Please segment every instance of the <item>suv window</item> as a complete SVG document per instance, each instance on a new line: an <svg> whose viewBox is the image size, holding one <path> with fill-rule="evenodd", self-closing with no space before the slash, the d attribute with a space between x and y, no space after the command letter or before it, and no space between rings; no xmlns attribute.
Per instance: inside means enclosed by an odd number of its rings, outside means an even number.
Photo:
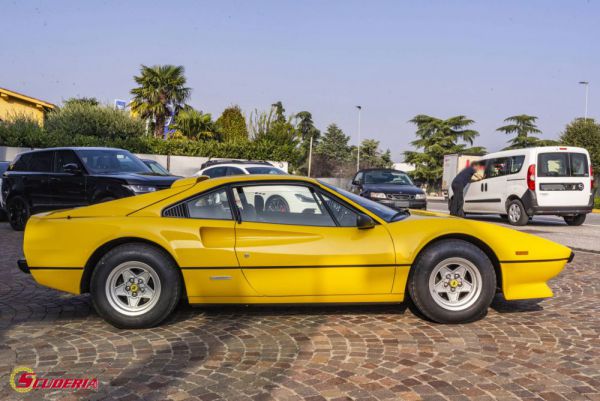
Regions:
<svg viewBox="0 0 600 401"><path fill-rule="evenodd" d="M63 150L56 152L54 172L64 173L64 166L68 164L76 164L81 170L81 164L77 156L74 151L70 150Z"/></svg>
<svg viewBox="0 0 600 401"><path fill-rule="evenodd" d="M43 152L35 152L30 154L31 158L29 163L28 170L32 172L53 172L54 151L45 151Z"/></svg>
<svg viewBox="0 0 600 401"><path fill-rule="evenodd" d="M226 189L222 189L201 195L188 201L184 202L187 208L189 218L200 219L227 220L232 220L232 215Z"/></svg>
<svg viewBox="0 0 600 401"><path fill-rule="evenodd" d="M234 187L234 196L235 202L240 211L242 221L310 226L336 226L335 222L313 190L305 186L297 185L258 185Z"/></svg>
<svg viewBox="0 0 600 401"><path fill-rule="evenodd" d="M515 174L520 172L524 163L525 158L524 154L519 156L513 156L511 157L510 170L509 174Z"/></svg>
<svg viewBox="0 0 600 401"><path fill-rule="evenodd" d="M11 168L11 171L28 171L31 158L31 153L26 153L28 154L21 154L14 163Z"/></svg>
<svg viewBox="0 0 600 401"><path fill-rule="evenodd" d="M236 175L243 175L244 173L244 171L239 168L235 167L227 167L227 176Z"/></svg>

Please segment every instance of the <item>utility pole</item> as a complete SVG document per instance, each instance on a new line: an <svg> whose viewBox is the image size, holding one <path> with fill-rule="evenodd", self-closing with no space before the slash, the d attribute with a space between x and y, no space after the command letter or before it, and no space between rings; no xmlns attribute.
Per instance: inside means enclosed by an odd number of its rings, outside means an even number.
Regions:
<svg viewBox="0 0 600 401"><path fill-rule="evenodd" d="M589 81L580 81L579 84L584 85L585 85L585 107L584 118L585 122L587 120L588 108L588 101L589 85Z"/></svg>
<svg viewBox="0 0 600 401"><path fill-rule="evenodd" d="M311 177L311 173L312 155L313 141L313 137L311 134L310 141L309 153L308 170L308 177Z"/></svg>
<svg viewBox="0 0 600 401"><path fill-rule="evenodd" d="M357 171L361 170L360 169L360 156L361 136L361 116L362 106L358 105L356 107L358 110L358 137L357 158Z"/></svg>

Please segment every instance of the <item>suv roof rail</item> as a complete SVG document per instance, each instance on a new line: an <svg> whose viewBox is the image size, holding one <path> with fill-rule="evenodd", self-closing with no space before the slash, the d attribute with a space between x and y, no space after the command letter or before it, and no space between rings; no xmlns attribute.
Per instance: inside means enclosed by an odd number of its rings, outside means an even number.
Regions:
<svg viewBox="0 0 600 401"><path fill-rule="evenodd" d="M222 159L218 160L209 160L201 165L201 169L203 169L212 166L222 164L259 164L264 165L273 166L272 164L266 161L245 160L231 159Z"/></svg>

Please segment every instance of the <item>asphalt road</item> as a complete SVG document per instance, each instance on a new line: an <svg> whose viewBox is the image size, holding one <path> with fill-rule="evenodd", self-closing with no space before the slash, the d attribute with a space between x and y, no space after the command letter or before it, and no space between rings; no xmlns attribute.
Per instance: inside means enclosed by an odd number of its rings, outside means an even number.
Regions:
<svg viewBox="0 0 600 401"><path fill-rule="evenodd" d="M582 226L576 227L568 226L561 217L553 216L535 216L527 226L518 227L512 226L504 221L497 215L468 215L467 218L499 224L519 230L541 236L570 247L574 249L591 251L600 253L600 214L591 213L587 216L586 221ZM428 210L440 212L448 213L447 203L442 201L428 201Z"/></svg>

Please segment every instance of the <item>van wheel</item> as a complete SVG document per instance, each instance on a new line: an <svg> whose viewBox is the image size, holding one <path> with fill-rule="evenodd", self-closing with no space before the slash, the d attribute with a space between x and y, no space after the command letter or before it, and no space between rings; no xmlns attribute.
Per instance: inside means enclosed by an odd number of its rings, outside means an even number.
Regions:
<svg viewBox="0 0 600 401"><path fill-rule="evenodd" d="M8 220L12 228L16 231L23 231L30 216L30 210L29 206L25 198L19 196L15 196L7 201L6 209L7 209Z"/></svg>
<svg viewBox="0 0 600 401"><path fill-rule="evenodd" d="M428 318L439 323L465 323L481 319L485 316L495 294L496 288L496 277L492 263L485 253L478 247L468 242L461 240L442 240L428 247L418 258L412 269L408 285L408 289L411 299L419 311Z"/></svg>
<svg viewBox="0 0 600 401"><path fill-rule="evenodd" d="M581 225L585 222L587 214L576 214L578 215L570 216L563 216L564 219L567 225L572 226L577 226Z"/></svg>
<svg viewBox="0 0 600 401"><path fill-rule="evenodd" d="M100 316L117 328L137 329L152 327L159 324L171 314L180 300L182 293L182 284L178 268L171 259L160 250L150 245L138 243L120 245L111 250L103 256L96 266L92 274L90 290L94 306Z"/></svg>
<svg viewBox="0 0 600 401"><path fill-rule="evenodd" d="M529 216L527 214L521 201L517 199L513 199L508 205L507 210L507 215L509 224L516 226L523 226L527 224L529 220Z"/></svg>

